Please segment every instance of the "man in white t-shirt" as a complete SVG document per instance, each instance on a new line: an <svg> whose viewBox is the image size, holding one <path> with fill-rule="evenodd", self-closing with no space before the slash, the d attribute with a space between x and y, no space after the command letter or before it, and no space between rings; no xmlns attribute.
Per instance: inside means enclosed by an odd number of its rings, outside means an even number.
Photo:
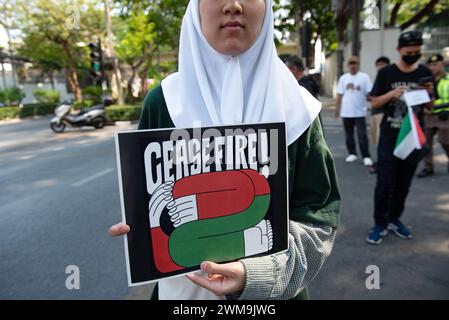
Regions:
<svg viewBox="0 0 449 320"><path fill-rule="evenodd" d="M354 127L357 127L357 135L359 146L363 159L364 165L369 167L373 165L369 151L369 146L366 129L366 105L367 97L370 93L372 89L372 82L367 74L359 71L359 58L354 56L348 59L348 67L350 72L343 75L339 79L337 88L336 111L336 117L341 116L343 120L346 138L346 144L349 154L345 162L354 162L358 159L356 150L356 146L354 136Z"/></svg>

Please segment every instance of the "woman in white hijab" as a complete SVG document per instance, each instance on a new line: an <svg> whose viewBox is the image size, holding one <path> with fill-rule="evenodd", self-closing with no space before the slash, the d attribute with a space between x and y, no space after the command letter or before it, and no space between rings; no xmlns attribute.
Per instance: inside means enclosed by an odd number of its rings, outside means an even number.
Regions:
<svg viewBox="0 0 449 320"><path fill-rule="evenodd" d="M289 251L265 257L247 259L225 264L203 262L200 268L209 275L205 277L194 272L186 277L163 280L158 284L158 298L163 299L219 299L224 298L257 299L291 299L306 294L305 288L316 275L332 248L338 222L340 198L333 160L323 138L320 124L317 118L321 105L307 90L299 86L296 80L277 55L274 43L272 0L191 0L186 11L182 24L179 55L179 71L164 79L161 84L147 95L138 129L172 127L185 128L201 126L228 125L249 123L286 122L289 163L289 192L290 198ZM110 235L123 235L129 231L129 226L121 223L110 228Z"/></svg>

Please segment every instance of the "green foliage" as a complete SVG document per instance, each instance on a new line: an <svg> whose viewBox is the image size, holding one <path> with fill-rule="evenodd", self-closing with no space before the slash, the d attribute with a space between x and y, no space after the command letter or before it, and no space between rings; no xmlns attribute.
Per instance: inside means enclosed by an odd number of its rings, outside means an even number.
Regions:
<svg viewBox="0 0 449 320"><path fill-rule="evenodd" d="M421 28L430 27L447 27L449 24L448 25L449 17L449 5L447 8L442 11L438 13L432 12L429 16L427 20L423 21L422 21L418 24L418 28L423 29Z"/></svg>
<svg viewBox="0 0 449 320"><path fill-rule="evenodd" d="M152 53L153 46L156 35L155 28L155 23L148 20L148 17L141 11L131 13L131 15L123 18L121 22L125 22L120 26L122 27L116 31L119 39L116 49L118 57L132 65L136 63L136 61L143 59Z"/></svg>
<svg viewBox="0 0 449 320"><path fill-rule="evenodd" d="M56 104L46 104L43 103L39 104L30 104L24 105L22 108L15 106L0 107L0 120L8 119L21 118L25 118L35 116L41 116L51 114L53 113L56 106Z"/></svg>
<svg viewBox="0 0 449 320"><path fill-rule="evenodd" d="M9 119L19 118L21 109L18 107L0 107L0 120L4 120Z"/></svg>
<svg viewBox="0 0 449 320"><path fill-rule="evenodd" d="M91 105L100 103L102 102L102 98L103 92L102 88L98 86L91 86L87 87L82 90L83 98L87 104L87 102L91 103Z"/></svg>
<svg viewBox="0 0 449 320"><path fill-rule="evenodd" d="M85 99L82 100L84 101L78 101L73 104L73 108L74 110L78 110L82 109L89 108L95 104L93 100Z"/></svg>
<svg viewBox="0 0 449 320"><path fill-rule="evenodd" d="M54 110L56 106L56 104L52 103L39 103L37 104L32 104L24 105L22 109L21 107L20 118L24 118L32 116L41 116L50 114L54 113Z"/></svg>
<svg viewBox="0 0 449 320"><path fill-rule="evenodd" d="M429 0L424 1L422 0L390 0L387 7L389 18L387 22L390 25L398 26L402 26L410 21L414 21L414 24L418 24L422 27L427 21L430 18L437 16L447 10L449 10L449 0L441 0L437 1ZM434 6L429 9L425 14L421 15L421 11L434 1ZM395 6L398 14L394 17L393 13ZM420 19L416 20L412 20L417 16L420 16ZM447 18L446 22L442 24L447 27Z"/></svg>
<svg viewBox="0 0 449 320"><path fill-rule="evenodd" d="M60 99L60 95L58 91L53 90L49 90L39 89L34 91L34 96L39 103L51 104L55 104L59 103Z"/></svg>
<svg viewBox="0 0 449 320"><path fill-rule="evenodd" d="M109 122L122 121L134 121L139 119L141 114L142 106L140 105L126 105L120 106L116 105L114 106L110 106L106 108L105 109L106 118L107 118Z"/></svg>
<svg viewBox="0 0 449 320"><path fill-rule="evenodd" d="M105 32L104 13L101 4L98 0L36 0L27 2L25 6L14 9L23 11L23 16L20 22L20 29L23 39L23 43L18 50L20 55L32 62L34 66L47 73L66 68L69 84L74 92L76 99L81 99L78 70L89 69L88 49L86 45L97 37L104 37Z"/></svg>
<svg viewBox="0 0 449 320"><path fill-rule="evenodd" d="M406 0L408 1L400 0L391 0L390 3L390 8L396 4L400 3L401 5L400 9L398 13L397 21L399 25L409 20L428 4L430 0L422 1L424 0ZM445 0L440 0L438 4L436 4L432 11L433 14L437 14L441 12L445 9L449 8L449 1ZM427 16L423 18L422 23L429 17Z"/></svg>
<svg viewBox="0 0 449 320"><path fill-rule="evenodd" d="M10 87L12 88L8 88L5 90L0 90L0 103L2 103L6 105L19 105L25 96L24 92L19 88L17 87Z"/></svg>
<svg viewBox="0 0 449 320"><path fill-rule="evenodd" d="M139 15L140 12L144 12L148 23L153 23L156 34L154 40L158 47L163 48L177 48L179 40L179 35L183 16L189 1L190 0L118 0L115 2L119 3L122 10L122 17L129 17L135 15Z"/></svg>
<svg viewBox="0 0 449 320"><path fill-rule="evenodd" d="M310 23L312 34L312 46L314 46L317 39L320 37L327 52L333 52L337 46L337 42L335 29L334 14L332 10L332 0L324 0L320 1L312 0L297 0L285 1L275 0L274 10L277 22L274 27L284 36L288 32L297 32L296 27L297 24L306 21Z"/></svg>

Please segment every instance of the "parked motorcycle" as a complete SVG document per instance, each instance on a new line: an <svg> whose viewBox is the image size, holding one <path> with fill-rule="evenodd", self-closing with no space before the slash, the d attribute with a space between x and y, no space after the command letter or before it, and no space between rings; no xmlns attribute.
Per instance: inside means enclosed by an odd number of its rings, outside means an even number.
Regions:
<svg viewBox="0 0 449 320"><path fill-rule="evenodd" d="M65 101L60 104L55 110L55 117L53 117L50 124L50 128L56 133L63 133L67 125L74 127L91 126L97 129L101 129L105 126L107 121L105 117L105 107L112 104L112 101L109 99L105 99L103 104L98 104L86 109L82 109L78 114L74 115L70 114L70 112L73 106L73 101Z"/></svg>

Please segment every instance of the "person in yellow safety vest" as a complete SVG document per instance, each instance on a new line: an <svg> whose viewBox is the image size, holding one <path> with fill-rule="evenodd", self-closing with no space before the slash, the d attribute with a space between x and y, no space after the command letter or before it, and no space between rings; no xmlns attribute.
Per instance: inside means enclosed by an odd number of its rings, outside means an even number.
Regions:
<svg viewBox="0 0 449 320"><path fill-rule="evenodd" d="M443 56L439 54L435 54L430 57L427 62L427 65L434 75L437 82L436 91L436 96L435 105L433 111L425 116L426 132L426 139L431 151L433 147L433 138L438 132L438 139L449 160L449 75L445 73L444 66L444 60ZM416 176L423 178L434 174L433 163L433 153L432 151L424 158L424 169ZM448 165L448 174L449 172L449 163Z"/></svg>

